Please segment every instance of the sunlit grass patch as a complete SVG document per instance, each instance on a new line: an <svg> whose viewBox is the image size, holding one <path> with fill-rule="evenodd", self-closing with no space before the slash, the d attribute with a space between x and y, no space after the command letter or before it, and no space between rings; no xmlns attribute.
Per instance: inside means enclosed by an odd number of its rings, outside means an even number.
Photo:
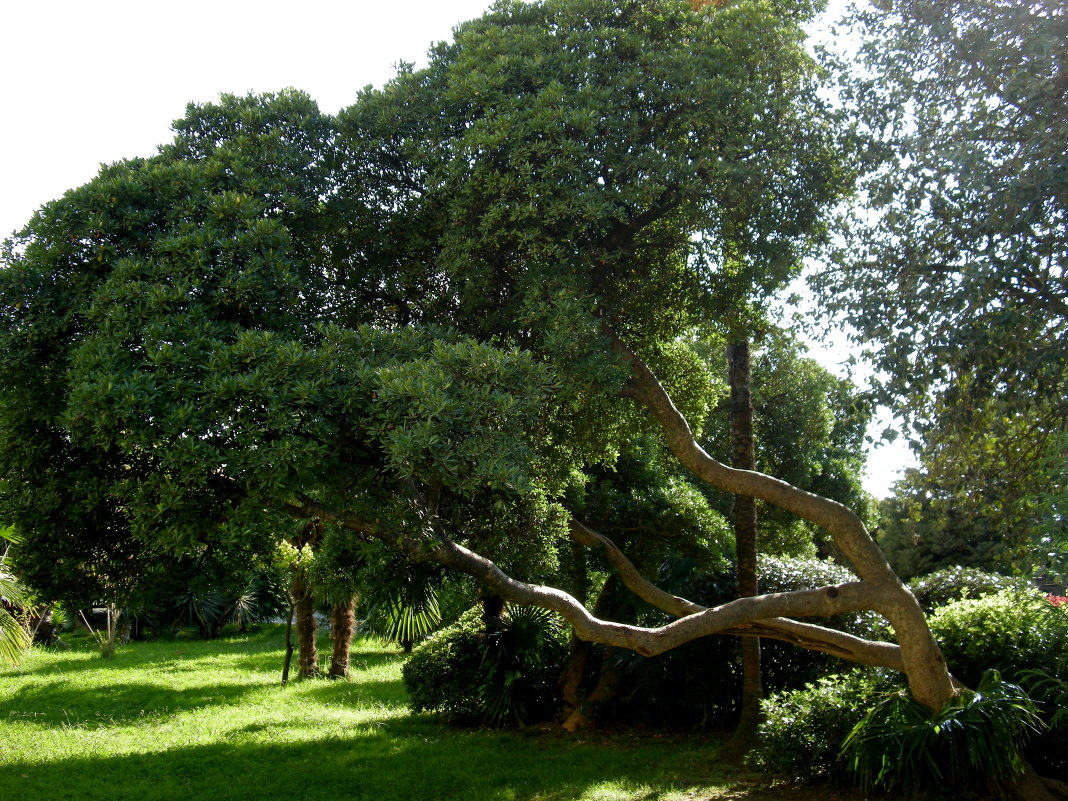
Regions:
<svg viewBox="0 0 1068 801"><path fill-rule="evenodd" d="M698 739L567 736L547 729L516 732L447 729L430 717L409 715L399 670L404 658L372 640L357 640L352 658L352 678L347 681L310 680L280 687L282 644L279 628L265 627L253 633L232 635L216 641L162 640L125 646L113 660L101 660L95 650L35 650L20 668L0 670L0 798L17 797L23 801L180 801L211 798L226 801L285 799L396 801L403 799L462 799L469 801L625 801L711 797L724 780L711 768L715 742Z"/></svg>

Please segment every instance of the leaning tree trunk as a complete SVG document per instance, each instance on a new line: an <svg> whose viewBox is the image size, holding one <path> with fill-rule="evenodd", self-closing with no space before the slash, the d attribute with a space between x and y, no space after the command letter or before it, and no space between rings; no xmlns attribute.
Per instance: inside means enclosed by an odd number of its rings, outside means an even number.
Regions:
<svg viewBox="0 0 1068 801"><path fill-rule="evenodd" d="M730 401L729 413L732 466L740 470L754 471L756 466L751 389L750 346L746 339L727 348ZM727 744L723 756L729 761L740 761L754 744L760 717L760 702L762 697L760 639L756 637L744 637L740 642L743 671L739 722L735 734ZM732 519L736 543L736 569L739 597L752 597L758 595L757 552L757 502L752 496L735 494L732 503Z"/></svg>
<svg viewBox="0 0 1068 801"><path fill-rule="evenodd" d="M355 614L356 598L354 596L345 602L340 602L333 605L331 612L331 627L332 649L331 664L328 675L332 679L339 679L349 677L350 651L355 625Z"/></svg>

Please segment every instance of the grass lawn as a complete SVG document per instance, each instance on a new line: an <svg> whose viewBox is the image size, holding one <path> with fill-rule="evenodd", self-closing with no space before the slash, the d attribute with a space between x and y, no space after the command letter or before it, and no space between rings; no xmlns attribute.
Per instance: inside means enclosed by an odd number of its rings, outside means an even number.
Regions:
<svg viewBox="0 0 1068 801"><path fill-rule="evenodd" d="M354 645L352 681L311 680L279 687L282 652L282 627L267 626L249 634L232 634L214 642L178 639L135 644L121 648L113 660L103 661L89 644L65 650L34 650L21 667L0 669L0 801L216 801L341 801L462 800L467 801L637 801L724 798L783 798L786 794L740 790L714 761L715 739L615 735L570 736L554 731L504 732L448 729L427 716L408 714L400 672L402 658L374 641L360 640Z"/></svg>

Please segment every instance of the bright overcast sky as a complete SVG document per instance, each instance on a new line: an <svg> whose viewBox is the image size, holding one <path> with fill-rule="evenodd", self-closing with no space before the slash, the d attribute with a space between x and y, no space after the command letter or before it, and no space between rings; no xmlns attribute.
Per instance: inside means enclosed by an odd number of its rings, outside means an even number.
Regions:
<svg viewBox="0 0 1068 801"><path fill-rule="evenodd" d="M3 177L0 198L0 240L22 226L39 206L92 179L101 163L154 154L156 147L170 139L170 123L183 115L186 103L211 101L223 93L268 92L290 87L308 92L325 112L333 113L352 102L357 91L368 84L383 85L399 60L423 64L430 43L449 38L456 23L481 15L492 0L410 0L395 4L369 1L186 0L178 4L148 0L51 0L44 2L9 0L0 7L0 110L0 163ZM867 489L883 496L908 453L898 446L874 452ZM837 356L831 353L818 355L831 368Z"/></svg>

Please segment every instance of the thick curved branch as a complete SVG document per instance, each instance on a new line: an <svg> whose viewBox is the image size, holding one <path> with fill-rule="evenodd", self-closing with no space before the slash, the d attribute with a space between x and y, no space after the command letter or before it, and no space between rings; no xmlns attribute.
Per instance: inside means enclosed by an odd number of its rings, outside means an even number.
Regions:
<svg viewBox="0 0 1068 801"><path fill-rule="evenodd" d="M824 652L854 662L904 671L904 664L899 645L877 641L871 641L833 629L783 618L771 618L751 622L723 630L718 633L742 636L762 636L785 641L806 649ZM656 608L676 617L684 617L706 611L708 608L660 589L642 575L633 564L610 539L573 518L570 527L570 536L575 541L586 546L600 548L626 587L640 598Z"/></svg>
<svg viewBox="0 0 1068 801"><path fill-rule="evenodd" d="M586 526L573 518L570 522L569 534L572 540L586 546L599 548L617 572L624 585L640 598L656 608L676 617L682 617L706 611L706 607L669 593L657 587L642 575L633 564L609 538Z"/></svg>
<svg viewBox="0 0 1068 801"><path fill-rule="evenodd" d="M425 540L397 534L377 522L336 512L308 498L299 498L299 504L285 504L287 510L295 514L301 508L305 514L334 522L406 553L417 561L430 560L476 578L497 594L514 603L544 607L557 612L571 624L578 638L635 651L646 656L662 653L697 638L738 628L738 633L753 634L753 630L739 628L756 622L798 640L800 635L769 618L788 616L826 616L869 608L866 583L857 582L819 589L738 599L722 606L696 612L657 628L647 628L602 620L595 617L577 599L559 589L517 581L506 574L490 560L442 536Z"/></svg>
<svg viewBox="0 0 1068 801"><path fill-rule="evenodd" d="M670 451L696 476L720 489L757 498L787 510L826 529L869 588L869 602L866 608L878 611L890 620L899 638L910 685L914 698L933 710L941 709L954 694L952 680L918 603L890 567L858 516L844 505L799 489L785 482L757 472L730 468L710 457L696 441L687 422L649 367L621 340L613 338L614 347L631 365L632 376L622 393L643 404L659 423Z"/></svg>
<svg viewBox="0 0 1068 801"><path fill-rule="evenodd" d="M780 640L808 650L820 651L848 661L905 672L905 663L900 647L893 643L867 640L844 632L812 624L781 618L761 620L725 630L719 633L743 636L756 636Z"/></svg>

